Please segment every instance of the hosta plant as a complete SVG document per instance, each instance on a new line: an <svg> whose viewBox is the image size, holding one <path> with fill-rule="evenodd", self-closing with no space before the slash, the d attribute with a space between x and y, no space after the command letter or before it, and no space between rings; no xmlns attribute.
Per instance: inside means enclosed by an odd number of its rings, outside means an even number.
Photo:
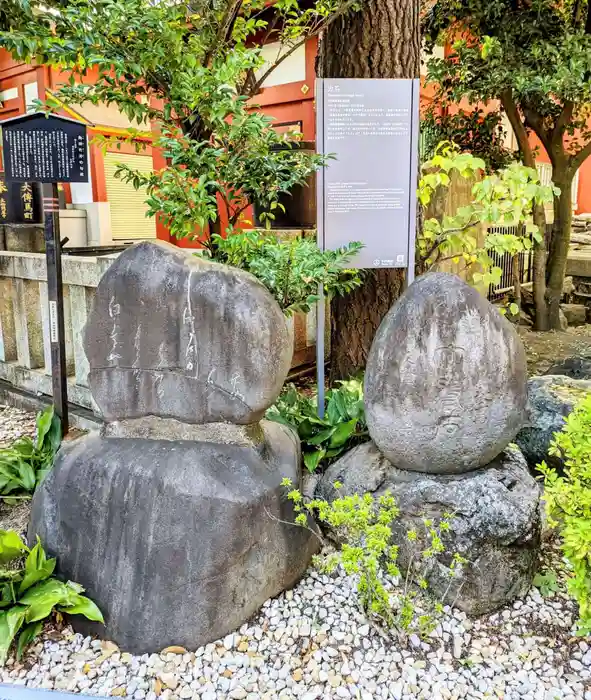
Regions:
<svg viewBox="0 0 591 700"><path fill-rule="evenodd" d="M61 441L61 426L52 405L38 414L36 424L36 436L34 440L27 436L21 437L10 446L6 448L0 449L0 495L6 502L11 503L21 498L29 498L37 486L51 469L57 451Z"/></svg>
<svg viewBox="0 0 591 700"><path fill-rule="evenodd" d="M0 530L0 666L5 663L12 644L16 644L16 655L19 660L25 649L41 632L44 622L55 613L80 614L93 621L103 622L102 614L94 602L82 595L84 589L78 584L69 581L64 583L53 576L56 560L47 557L40 541L31 549L26 546L17 532L9 530Z"/></svg>
<svg viewBox="0 0 591 700"><path fill-rule="evenodd" d="M292 385L281 395L276 403L267 413L267 418L288 425L296 430L301 440L305 466L311 472L328 465L344 452L367 439L368 435L363 400L363 386L360 380L339 381L326 395L325 419L318 418L317 397L304 394Z"/></svg>

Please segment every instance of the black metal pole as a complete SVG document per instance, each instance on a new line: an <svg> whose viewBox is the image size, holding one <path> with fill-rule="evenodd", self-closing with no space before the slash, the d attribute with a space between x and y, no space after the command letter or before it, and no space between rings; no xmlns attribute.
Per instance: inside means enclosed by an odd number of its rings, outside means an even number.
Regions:
<svg viewBox="0 0 591 700"><path fill-rule="evenodd" d="M57 183L51 183L51 197L46 191L43 198L44 228L47 274L49 330L51 349L51 364L54 411L61 420L62 430L62 435L66 435L69 429L68 420L68 406L64 318L60 236L59 213L59 197Z"/></svg>

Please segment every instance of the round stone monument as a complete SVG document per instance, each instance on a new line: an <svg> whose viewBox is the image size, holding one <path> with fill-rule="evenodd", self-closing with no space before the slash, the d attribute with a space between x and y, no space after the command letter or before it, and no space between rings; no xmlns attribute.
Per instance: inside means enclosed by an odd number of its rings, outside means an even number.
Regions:
<svg viewBox="0 0 591 700"><path fill-rule="evenodd" d="M280 483L285 478L301 483L299 437L286 426L259 420L278 395L288 372L292 349L284 315L267 290L250 274L200 259L167 243L141 243L122 253L100 281L85 335L92 393L106 421L102 431L62 445L52 471L35 493L29 533L32 542L38 534L49 552L57 557L60 576L80 582L104 613L105 626L74 619L74 628L109 638L124 649L136 654L156 652L174 644L191 650L236 630L267 600L293 585L305 572L318 540L307 530L291 525L296 517Z"/></svg>
<svg viewBox="0 0 591 700"><path fill-rule="evenodd" d="M453 274L431 273L417 279L391 309L380 326L369 355L365 380L365 400L369 432L383 454L398 468L436 474L461 473L486 465L510 443L525 422L527 398L527 377L525 353L515 328L474 289Z"/></svg>
<svg viewBox="0 0 591 700"><path fill-rule="evenodd" d="M437 525L450 517L450 528L442 533L444 551L435 554L424 574L433 595L474 615L490 612L524 594L531 585L539 555L541 524L540 489L519 449L509 445L527 420L527 381L525 351L513 326L481 295L455 275L435 272L418 278L389 311L379 329L369 355L365 379L365 408L371 441L348 452L326 470L316 489L316 495L329 501L351 494L394 495L400 514L392 524L393 541L399 546L399 564L403 576L417 577L409 568L430 545L425 519ZM417 532L417 539L406 536L410 530ZM456 553L462 563L452 566ZM337 481L343 485L337 490L333 487Z"/></svg>

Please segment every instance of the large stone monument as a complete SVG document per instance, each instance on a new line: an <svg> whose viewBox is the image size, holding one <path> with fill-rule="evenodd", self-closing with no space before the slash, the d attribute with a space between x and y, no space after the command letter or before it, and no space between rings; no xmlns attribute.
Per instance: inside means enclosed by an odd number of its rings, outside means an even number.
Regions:
<svg viewBox="0 0 591 700"><path fill-rule="evenodd" d="M252 276L242 271L202 260L167 243L141 243L121 254L100 281L83 342L90 366L90 390L106 422L100 434L91 434L62 447L53 470L35 495L29 535L40 535L48 551L57 556L61 575L80 582L105 614L105 628L75 620L75 627L104 635L132 653L154 652L171 645L195 648L237 629L269 598L294 584L305 570L317 544L309 532L288 524L295 518L280 483L284 477L300 482L300 450L298 436L285 426L260 420L267 408L275 401L287 375L293 350L285 319L269 292Z"/></svg>
<svg viewBox="0 0 591 700"><path fill-rule="evenodd" d="M539 488L518 448L509 445L526 421L527 383L525 352L514 328L479 293L452 274L434 273L421 276L394 305L380 326L370 352L365 379L365 404L371 441L352 450L329 468L318 485L317 496L329 499L354 493L392 493L398 501L401 516L394 524L394 535L400 547L400 563L403 571L421 547L426 547L424 517L437 522L448 512L454 516L445 540L446 551L437 557L426 575L432 591L440 598L476 615L489 611L528 591L538 559L541 517ZM467 561L451 576L451 565L455 552ZM418 531L419 541L411 544L405 534L410 529ZM333 485L337 481L343 484L337 495Z"/></svg>

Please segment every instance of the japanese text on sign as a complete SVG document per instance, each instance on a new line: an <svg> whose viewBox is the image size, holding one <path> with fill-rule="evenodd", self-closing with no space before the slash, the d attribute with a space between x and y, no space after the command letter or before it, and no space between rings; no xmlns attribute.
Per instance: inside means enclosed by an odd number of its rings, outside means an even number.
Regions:
<svg viewBox="0 0 591 700"><path fill-rule="evenodd" d="M0 224L37 224L42 222L42 198L41 185L37 183L6 182L0 173Z"/></svg>
<svg viewBox="0 0 591 700"><path fill-rule="evenodd" d="M6 179L24 182L88 182L88 162L86 132L85 125L67 119L34 114L3 122L3 141Z"/></svg>
<svg viewBox="0 0 591 700"><path fill-rule="evenodd" d="M319 242L324 249L335 249L353 241L360 241L365 245L352 264L357 267L408 267L414 259L414 247L416 204L416 182L418 163L418 82L411 80L330 79L319 81L317 98L318 138L318 152L335 156L318 175L318 220Z"/></svg>

